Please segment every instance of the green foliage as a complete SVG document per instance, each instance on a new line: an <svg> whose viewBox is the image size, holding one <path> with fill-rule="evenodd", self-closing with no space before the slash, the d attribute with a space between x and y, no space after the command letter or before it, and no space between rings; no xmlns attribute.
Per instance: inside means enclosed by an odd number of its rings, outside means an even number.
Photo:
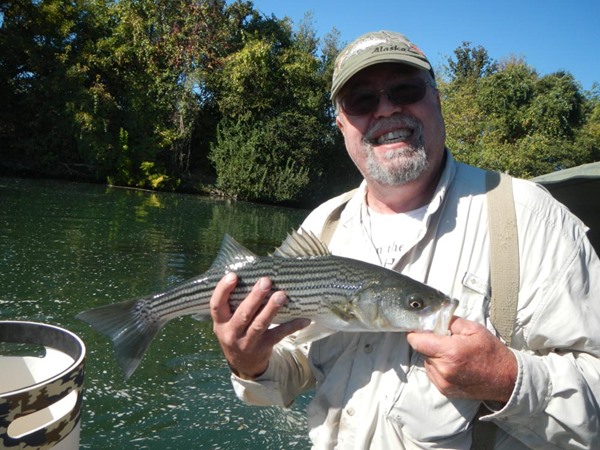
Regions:
<svg viewBox="0 0 600 450"><path fill-rule="evenodd" d="M462 59L458 62L450 65L449 81L440 81L439 86L442 97L448 137L447 142L457 159L470 164L506 172L521 177L533 177L564 168L598 160L600 141L593 113L597 100L583 94L580 87L569 73L559 72L541 77L523 61L512 58L501 64L493 63L494 70L464 70L456 72L460 67L482 67L481 62L487 60L463 46L456 54Z"/></svg>
<svg viewBox="0 0 600 450"><path fill-rule="evenodd" d="M452 81L457 83L470 82L483 77L488 76L496 72L497 68L497 63L490 58L486 49L480 46L472 48L470 42L463 42L461 46L454 50L455 59L449 58L448 61L447 71Z"/></svg>
<svg viewBox="0 0 600 450"><path fill-rule="evenodd" d="M224 118L220 124L216 142L212 147L210 157L214 164L217 175L217 186L228 195L239 199L274 202L297 202L318 197L327 184L318 181L330 157L338 148L330 103L325 94L329 81L329 61L316 58L314 34L306 24L295 39L286 22L266 21L265 26L269 33L244 34L243 46L224 60L218 104Z"/></svg>
<svg viewBox="0 0 600 450"><path fill-rule="evenodd" d="M91 177L115 184L157 189L175 189L193 173L228 180L220 165L212 166L208 155L217 138L217 126L222 122L217 148L229 145L224 138L238 139L230 123L243 122L246 132L259 138L253 153L272 146L274 155L258 155L256 161L265 161L280 173L279 187L266 190L245 186L240 192L265 192L245 196L262 201L296 200L301 192L314 194L320 190L310 184L323 169L325 159L339 149L327 94L332 54L336 54L335 41L327 40L326 58L319 58L319 43L309 15L295 32L290 21L264 17L247 1L201 0L77 0L67 3L57 0L17 0L0 5L3 20L0 29L0 89L7 97L0 107L0 139L4 161L37 172ZM280 153L289 155L284 159L275 156L278 144L289 146L289 138L273 131L275 122L288 132L299 143L295 153L284 147Z"/></svg>
<svg viewBox="0 0 600 450"><path fill-rule="evenodd" d="M316 37L310 13L295 29L290 20L262 16L249 1L202 0L15 0L0 2L0 165L37 173L90 178L116 184L155 189L188 189L198 179L214 181L226 195L255 201L301 203L305 206L352 187L361 178L346 153L335 123L329 95L334 58L340 50L339 33L335 29L321 40ZM561 72L540 77L533 68L515 58L499 63L491 59L485 49L465 42L448 62L445 77L437 75L446 119L448 144L459 160L527 177L600 159L600 98L598 85L585 93L570 74Z"/></svg>
<svg viewBox="0 0 600 450"><path fill-rule="evenodd" d="M575 135L575 130L581 126L584 118L583 109L584 98L571 74L561 72L540 78L535 85L535 96L528 109L528 117L525 123L535 132L541 132L549 137L571 139Z"/></svg>
<svg viewBox="0 0 600 450"><path fill-rule="evenodd" d="M321 114L325 105L322 99L322 93L325 88L325 83L321 76L319 62L311 53L290 45L288 40L280 41L260 39L247 35L243 48L228 57L225 61L221 77L219 107L224 116L242 120L265 115L272 116L283 110L292 109L304 111L312 115Z"/></svg>
<svg viewBox="0 0 600 450"><path fill-rule="evenodd" d="M290 111L266 120L255 122L247 122L226 120L219 127L219 132L211 156L218 174L217 186L234 198L253 201L258 200L272 202L298 202L304 197L312 194L322 172L322 166L319 162L319 148L316 144L320 138L314 130L320 128L314 118Z"/></svg>
<svg viewBox="0 0 600 450"><path fill-rule="evenodd" d="M591 161L600 161L600 85L595 83L591 92L587 93L584 103L584 122L582 126L576 130L575 140L579 148L582 153L591 155Z"/></svg>
<svg viewBox="0 0 600 450"><path fill-rule="evenodd" d="M42 0L34 2L27 0L15 0L0 4L0 10L3 20L0 30L0 91L3 97L0 108L0 142L5 158L11 160L27 159L37 166L44 167L72 157L74 152L72 114L66 106L69 100L81 94L81 72L78 68L78 51L84 44L82 33L89 28L91 18L81 13L89 7L93 15L93 8L84 0L78 0L66 3L59 0Z"/></svg>
<svg viewBox="0 0 600 450"><path fill-rule="evenodd" d="M98 176L108 179L111 183L153 188L171 186L167 183L156 181L169 179L149 172L147 162L152 162L152 167L168 167L176 158L177 149L186 147L180 143L190 139L191 130L189 124L197 109L188 87L177 82L185 66L173 64L171 52L174 48L171 21L175 18L170 10L173 6L186 7L183 2L152 3L141 2L118 2L108 12L107 23L117 23L110 34L96 43L95 56L91 59L95 64L90 70L95 75L88 92L92 94L78 115L80 153L87 163L96 168ZM111 71L103 70L108 64L112 67ZM126 146L122 143L126 134Z"/></svg>

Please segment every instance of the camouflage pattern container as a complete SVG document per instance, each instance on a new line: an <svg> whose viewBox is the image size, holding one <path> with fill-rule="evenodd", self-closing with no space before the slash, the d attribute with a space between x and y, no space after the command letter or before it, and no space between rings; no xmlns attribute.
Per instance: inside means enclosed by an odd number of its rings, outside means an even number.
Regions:
<svg viewBox="0 0 600 450"><path fill-rule="evenodd" d="M77 449L79 445L80 420L83 391L85 346L79 337L64 329L50 325L30 322L12 321L0 321L0 449Z"/></svg>

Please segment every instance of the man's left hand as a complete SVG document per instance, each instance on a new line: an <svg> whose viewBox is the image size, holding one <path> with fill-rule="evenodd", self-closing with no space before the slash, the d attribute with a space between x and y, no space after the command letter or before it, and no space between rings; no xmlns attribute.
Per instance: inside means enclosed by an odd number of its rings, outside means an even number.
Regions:
<svg viewBox="0 0 600 450"><path fill-rule="evenodd" d="M408 343L418 352L424 355L424 365L430 379L441 393L449 397L457 397L507 403L513 391L518 371L517 359L511 350L483 326L475 322L454 316L450 324L450 336L444 336L422 332L411 332L407 334Z"/></svg>

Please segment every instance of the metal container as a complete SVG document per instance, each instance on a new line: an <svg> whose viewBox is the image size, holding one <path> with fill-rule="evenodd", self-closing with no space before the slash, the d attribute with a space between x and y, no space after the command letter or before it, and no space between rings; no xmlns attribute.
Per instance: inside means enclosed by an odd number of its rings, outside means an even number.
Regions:
<svg viewBox="0 0 600 450"><path fill-rule="evenodd" d="M85 347L81 339L69 331L56 326L41 323L14 321L0 321L0 448L41 449L52 448L56 450L79 448L80 419L83 394Z"/></svg>

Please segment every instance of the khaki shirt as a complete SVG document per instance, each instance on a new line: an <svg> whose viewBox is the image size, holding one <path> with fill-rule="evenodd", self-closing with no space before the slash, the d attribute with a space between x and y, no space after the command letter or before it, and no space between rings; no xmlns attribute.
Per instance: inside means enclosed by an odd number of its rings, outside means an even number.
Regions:
<svg viewBox="0 0 600 450"><path fill-rule="evenodd" d="M518 377L512 397L504 407L489 404L490 414L482 418L497 424L496 449L542 448L600 448L600 262L586 237L586 227L542 188L530 182L514 179L513 184L518 230L521 275L517 317L513 339L518 365ZM296 349L284 341L276 347L267 372L254 382L232 377L234 388L241 399L251 404L289 406L299 393L314 387L315 395L308 408L309 434L315 449L404 449L437 448L469 449L471 442L472 423L480 405L478 401L445 398L427 378L421 355L411 350L404 333L339 333ZM394 269L444 292L460 301L456 315L484 324L495 333L488 317L490 291L488 221L484 171L455 162L448 151L446 166L435 195L427 210L421 232ZM378 264L379 260L363 224L365 187L364 183L344 209L329 246L332 253ZM322 204L304 221L303 228L319 233L327 216L341 201L341 196Z"/></svg>

